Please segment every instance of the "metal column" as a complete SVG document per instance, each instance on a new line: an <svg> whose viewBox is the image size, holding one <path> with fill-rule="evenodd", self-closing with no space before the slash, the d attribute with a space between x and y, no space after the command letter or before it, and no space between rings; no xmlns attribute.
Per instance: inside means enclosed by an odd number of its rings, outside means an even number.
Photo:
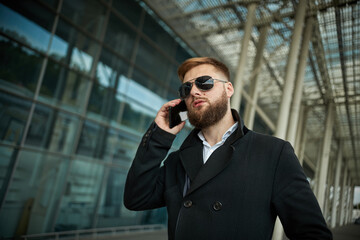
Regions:
<svg viewBox="0 0 360 240"><path fill-rule="evenodd" d="M351 209L350 208L350 204L351 206L350 202L352 201L351 196L351 191L352 179L350 177L350 173L349 176L349 180L347 188L347 198L346 205L345 220L345 224L348 224L349 222L349 217Z"/></svg>
<svg viewBox="0 0 360 240"><path fill-rule="evenodd" d="M255 107L257 103L258 93L258 73L260 72L262 64L263 56L263 52L265 45L267 37L269 26L265 26L260 29L260 35L259 40L257 44L257 50L253 68L253 70L252 74L250 78L250 96L252 100L252 102L247 101L244 117L244 121L246 125L249 129L252 129L253 127L255 116Z"/></svg>
<svg viewBox="0 0 360 240"><path fill-rule="evenodd" d="M308 49L313 27L313 18L309 17L306 21L306 26L304 31L299 60L299 65L297 71L296 77L296 81L293 98L291 107L291 111L289 120L289 124L287 132L287 136L286 138L294 147L295 145L296 133L300 112L301 101L303 93L303 86L305 71L308 55L309 50Z"/></svg>
<svg viewBox="0 0 360 240"><path fill-rule="evenodd" d="M347 166L345 166L343 176L342 189L341 187L342 195L341 200L339 205L340 207L340 219L339 224L341 227L344 223L345 210L346 191L346 187L348 176L348 170Z"/></svg>
<svg viewBox="0 0 360 240"><path fill-rule="evenodd" d="M231 103L231 107L235 109L236 110L240 110L241 100L241 93L243 86L243 77L246 64L248 55L247 56L248 51L248 47L251 35L255 14L256 4L251 4L247 7L248 11L245 28L244 30L244 34L241 45L241 50L240 57L234 81L234 94L232 97Z"/></svg>
<svg viewBox="0 0 360 240"><path fill-rule="evenodd" d="M298 122L296 131L296 135L294 144L293 144L296 155L299 156L299 153L301 142L303 135L304 131L306 131L306 125L304 124L306 121L306 116L304 116L306 112L305 110L305 106L301 104L300 106Z"/></svg>
<svg viewBox="0 0 360 240"><path fill-rule="evenodd" d="M354 197L355 185L353 182L350 189L351 193L350 198L350 203L349 210L350 208L348 219L349 224L352 220L353 210Z"/></svg>
<svg viewBox="0 0 360 240"><path fill-rule="evenodd" d="M307 133L306 128L308 111L309 109L303 106L302 105L301 116L302 116L301 121L301 125L300 125L298 130L297 131L297 139L295 145L295 153L297 154L300 164L303 165L304 157L305 150L307 141Z"/></svg>
<svg viewBox="0 0 360 240"><path fill-rule="evenodd" d="M301 35L303 28L305 16L307 1L306 0L302 1L299 1L296 12L295 19L294 32L291 39L290 52L289 50L288 62L286 70L286 74L284 80L283 93L279 113L275 136L284 139L286 136L286 132L288 124L290 106L293 93L293 89L295 81L295 75L298 57L300 45Z"/></svg>
<svg viewBox="0 0 360 240"><path fill-rule="evenodd" d="M307 1L303 0L298 2L295 18L294 32L291 38L290 50L289 51L288 61L285 78L284 77L285 84L284 82L283 93L279 113L276 129L275 136L283 139L286 137L286 133L288 124L289 113L291 101L291 97L293 92L293 88L295 80L296 65L298 57L300 45L300 41L304 23ZM273 240L283 240L283 228L278 217L276 221L273 234Z"/></svg>
<svg viewBox="0 0 360 240"><path fill-rule="evenodd" d="M334 192L333 199L332 209L331 222L331 226L332 228L336 227L337 223L337 210L338 212L337 203L339 199L340 201L339 187L342 161L342 141L339 145L337 157L335 172Z"/></svg>
<svg viewBox="0 0 360 240"><path fill-rule="evenodd" d="M325 196L324 209L324 213L323 215L326 221L331 214L330 210L330 206L332 206L332 203L330 197L331 186L333 186L334 178L334 168L335 163L336 162L333 161L329 162L327 182L325 190Z"/></svg>
<svg viewBox="0 0 360 240"><path fill-rule="evenodd" d="M322 209L324 213L325 193L325 191L329 162L331 147L332 137L333 133L334 115L334 110L335 110L333 101L328 104L327 110L326 123L325 128L325 132L323 140L320 162L320 169L319 173L318 178L317 198L321 209Z"/></svg>

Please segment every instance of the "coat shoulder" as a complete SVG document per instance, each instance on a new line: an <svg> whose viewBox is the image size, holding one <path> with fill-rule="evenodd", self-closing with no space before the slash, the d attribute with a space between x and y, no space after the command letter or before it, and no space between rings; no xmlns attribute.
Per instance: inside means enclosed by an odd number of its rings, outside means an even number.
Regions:
<svg viewBox="0 0 360 240"><path fill-rule="evenodd" d="M251 138L250 138L253 145L257 146L261 146L261 148L270 149L268 148L273 149L274 147L279 148L281 149L286 143L290 144L286 141L277 137L265 134L260 133L253 131L250 130L247 134L251 134Z"/></svg>

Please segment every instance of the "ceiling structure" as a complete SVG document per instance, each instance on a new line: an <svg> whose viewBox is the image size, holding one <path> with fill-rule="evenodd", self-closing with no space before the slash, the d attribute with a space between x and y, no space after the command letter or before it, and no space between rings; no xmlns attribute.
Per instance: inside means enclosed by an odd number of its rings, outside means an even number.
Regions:
<svg viewBox="0 0 360 240"><path fill-rule="evenodd" d="M314 21L305 71L302 101L307 113L306 129L307 133L307 143L304 157L307 164L314 170L318 166L319 150L322 146L325 128L327 109L328 103L334 103L335 107L333 135L331 146L330 163L335 162L340 142L343 144L343 158L347 165L354 185L360 185L360 54L360 1L348 0L307 0L306 18L313 17ZM259 72L258 80L260 89L257 104L268 120L268 127L274 131L278 117L292 35L294 31L296 9L300 0L274 1L244 0L240 1L230 0L144 0L149 8L156 13L167 26L174 32L199 56L211 56L219 58L229 66L232 73L235 73L239 62L242 41L249 5L256 4L255 17L248 49L246 65L244 72L244 94L249 90L249 80L253 71L253 63L256 55L257 45L262 27L268 26L268 30L263 57L263 63ZM334 168L335 164L329 166Z"/></svg>

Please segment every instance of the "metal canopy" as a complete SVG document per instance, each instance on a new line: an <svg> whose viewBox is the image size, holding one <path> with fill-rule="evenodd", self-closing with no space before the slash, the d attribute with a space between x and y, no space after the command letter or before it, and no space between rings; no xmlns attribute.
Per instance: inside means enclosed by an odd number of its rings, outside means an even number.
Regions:
<svg viewBox="0 0 360 240"><path fill-rule="evenodd" d="M309 53L305 75L302 101L308 112L306 130L308 135L305 155L306 163L314 168L317 166L324 132L326 113L326 107L329 102L334 102L336 107L336 115L330 161L334 163L340 140L343 144L343 157L349 168L350 175L355 185L360 185L360 51L360 1L342 0L309 0L306 17L314 17L315 21L310 44ZM257 104L272 122L276 125L289 50L290 42L294 26L294 18L298 3L296 0L280 1L261 1L249 0L245 1L215 0L148 0L144 1L198 56L212 56L218 58L229 65L233 74L236 70L239 60L242 38L247 16L247 5L256 3L256 16L248 50L248 59L244 79L250 79L261 27L270 26L263 57L263 65L258 78L260 89L260 95ZM249 82L245 80L244 87L245 95L249 87Z"/></svg>

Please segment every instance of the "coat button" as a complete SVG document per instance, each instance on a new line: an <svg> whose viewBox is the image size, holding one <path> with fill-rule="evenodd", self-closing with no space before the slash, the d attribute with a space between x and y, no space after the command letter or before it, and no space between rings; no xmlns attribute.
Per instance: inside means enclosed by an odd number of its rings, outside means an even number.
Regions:
<svg viewBox="0 0 360 240"><path fill-rule="evenodd" d="M188 208L192 206L192 204L193 204L191 200L186 200L188 201L185 201L183 205L184 205L184 207Z"/></svg>
<svg viewBox="0 0 360 240"><path fill-rule="evenodd" d="M218 201L217 201L213 204L213 208L216 212L217 211L221 210L222 206L222 203Z"/></svg>

